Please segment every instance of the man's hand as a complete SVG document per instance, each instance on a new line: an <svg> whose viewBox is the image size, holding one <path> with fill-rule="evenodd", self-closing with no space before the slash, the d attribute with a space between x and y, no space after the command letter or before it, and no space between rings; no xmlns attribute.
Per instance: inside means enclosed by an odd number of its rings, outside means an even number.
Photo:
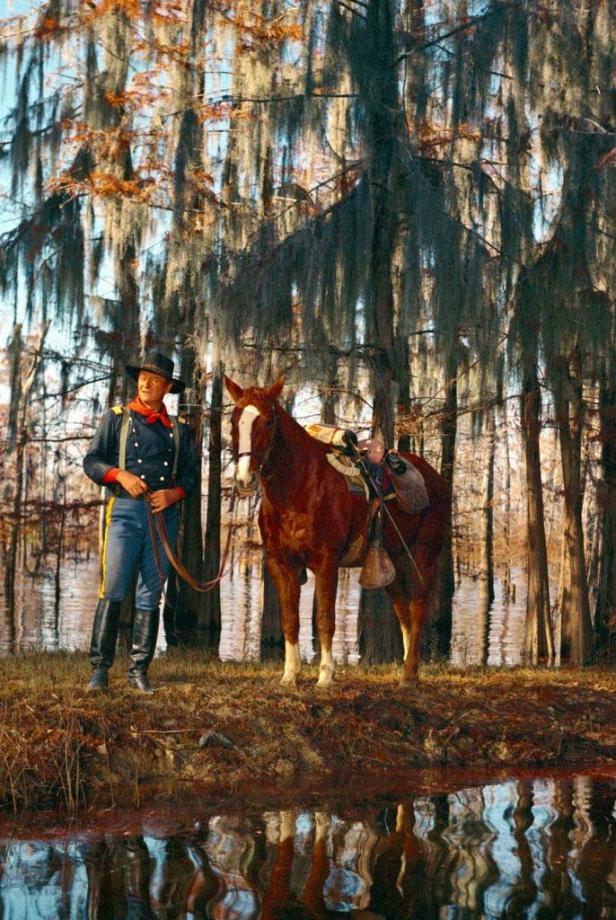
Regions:
<svg viewBox="0 0 616 920"><path fill-rule="evenodd" d="M126 491L134 498L139 498L149 491L149 487L146 482L136 475L122 469L118 474L116 480L122 487Z"/></svg>
<svg viewBox="0 0 616 920"><path fill-rule="evenodd" d="M171 489L167 489L159 490L151 494L150 501L151 508L154 513L159 513L163 511L168 507L180 500L181 496L177 488L173 488Z"/></svg>

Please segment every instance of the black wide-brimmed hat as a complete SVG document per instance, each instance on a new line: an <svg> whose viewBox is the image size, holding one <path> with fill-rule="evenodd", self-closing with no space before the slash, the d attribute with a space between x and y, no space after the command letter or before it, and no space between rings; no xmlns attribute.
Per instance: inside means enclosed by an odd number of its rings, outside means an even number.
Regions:
<svg viewBox="0 0 616 920"><path fill-rule="evenodd" d="M132 378L137 380L140 370L146 370L158 374L163 377L172 382L170 393L175 394L179 393L186 387L182 380L173 377L174 362L163 354L158 352L150 352L145 355L143 360L140 364L130 365L126 365L126 372Z"/></svg>

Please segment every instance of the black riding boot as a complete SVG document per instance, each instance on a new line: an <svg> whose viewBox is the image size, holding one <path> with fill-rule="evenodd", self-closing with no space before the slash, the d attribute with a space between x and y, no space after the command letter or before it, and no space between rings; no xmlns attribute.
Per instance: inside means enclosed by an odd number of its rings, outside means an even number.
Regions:
<svg viewBox="0 0 616 920"><path fill-rule="evenodd" d="M106 690L108 685L107 673L113 662L115 653L121 602L104 599L99 599L95 613L90 649L90 660L94 671L88 686L88 690Z"/></svg>
<svg viewBox="0 0 616 920"><path fill-rule="evenodd" d="M130 685L144 693L149 693L153 692L147 677L147 670L154 655L159 623L159 609L151 610L136 609L134 619L132 633L132 643L130 655L131 660L128 675Z"/></svg>

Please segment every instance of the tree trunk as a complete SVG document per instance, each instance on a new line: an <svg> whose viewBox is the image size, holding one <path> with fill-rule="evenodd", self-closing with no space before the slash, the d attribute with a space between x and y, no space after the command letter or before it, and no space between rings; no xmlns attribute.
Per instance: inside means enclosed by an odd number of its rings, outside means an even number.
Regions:
<svg viewBox="0 0 616 920"><path fill-rule="evenodd" d="M429 638L430 656L434 659L448 660L450 654L452 629L452 601L455 589L455 580L453 550L452 519L450 514L448 533L443 548L439 563L434 594L435 612L431 625ZM441 473L453 497L457 428L457 360L451 356L447 369L448 378L447 382L446 399L440 421L441 437Z"/></svg>
<svg viewBox="0 0 616 920"><path fill-rule="evenodd" d="M503 511L504 525L504 537L506 552L505 569L503 579L503 592L506 599L515 598L515 587L512 582L511 563L512 558L511 525L512 510L511 503L511 460L509 438L507 402L505 401L502 407L502 418L505 455L504 459L505 465L504 507Z"/></svg>
<svg viewBox="0 0 616 920"><path fill-rule="evenodd" d="M198 476L199 488L195 494L187 496L183 503L181 524L177 540L178 554L192 575L199 581L204 577L201 499L201 469L204 417L203 410L205 399L205 377L195 365L194 354L183 352L181 374L183 379L194 383L194 388L185 390L179 405L179 413L193 431L196 452L200 460ZM199 644L198 631L204 604L204 595L191 589L183 580L172 571L169 579L163 616L166 641L169 646Z"/></svg>
<svg viewBox="0 0 616 920"><path fill-rule="evenodd" d="M13 338L9 348L16 350L15 363L18 379L14 382L18 387L17 397L11 407L11 412L14 416L15 467L15 479L13 503L6 556L5 579L5 591L9 610L13 610L19 544L22 531L22 521L24 498L24 483L26 452L28 440L28 413L31 394L41 360L44 342L51 322L47 321L42 327L39 340L27 371L22 379L21 370L21 356L23 349L20 325L16 325L13 332Z"/></svg>
<svg viewBox="0 0 616 920"><path fill-rule="evenodd" d="M403 647L400 628L392 605L386 592L381 589L362 590L360 598L358 633L359 648L362 664L367 665L396 662L401 662L403 658Z"/></svg>
<svg viewBox="0 0 616 920"><path fill-rule="evenodd" d="M494 466L495 456L495 407L491 404L486 411L486 444L487 460L484 472L483 493L484 500L482 512L479 583L479 618L481 625L482 652L481 663L486 664L488 659L489 647L489 634L490 612L494 599L494 560L493 531Z"/></svg>
<svg viewBox="0 0 616 920"><path fill-rule="evenodd" d="M540 435L541 425L540 418L541 402L540 391L535 366L526 372L523 384L521 415L526 467L527 515L527 599L524 644L524 657L534 665L543 660L553 665L555 656L550 610L547 545L546 547L542 478L541 474Z"/></svg>
<svg viewBox="0 0 616 920"><path fill-rule="evenodd" d="M221 561L222 461L222 412L223 390L223 367L221 362L217 361L214 366L212 385L210 423L208 488L205 540L205 576L208 581L215 578L219 573ZM200 624L200 629L207 648L217 654L220 639L221 622L220 586L218 582L212 589L205 594L203 614ZM227 526L233 526L230 519Z"/></svg>
<svg viewBox="0 0 616 920"><path fill-rule="evenodd" d="M567 580L563 594L566 599L562 609L561 660L580 666L587 664L592 653L592 628L586 574L582 515L583 495L581 479L581 452L582 426L584 410L579 355L576 348L569 362L563 361L554 393L554 398L560 445L564 494L564 535L567 560Z"/></svg>
<svg viewBox="0 0 616 920"><path fill-rule="evenodd" d="M603 476L598 496L601 513L601 543L599 563L598 586L595 610L595 633L598 652L604 656L610 653L610 635L616 632L616 380L602 385L600 392L600 410L601 464Z"/></svg>
<svg viewBox="0 0 616 920"><path fill-rule="evenodd" d="M382 439L387 449L393 447L398 385L395 379L394 308L393 271L398 233L396 190L398 179L398 162L395 155L396 139L399 132L399 88L392 63L395 57L393 7L388 0L368 4L366 27L370 30L373 52L367 64L366 79L370 81L373 96L368 114L372 157L369 173L371 196L371 235L368 274L367 334L373 350L372 383L374 398L373 433ZM372 663L402 660L402 643L399 625L391 604L384 591L361 591L358 628L362 663Z"/></svg>
<svg viewBox="0 0 616 920"><path fill-rule="evenodd" d="M369 119L372 157L369 173L371 193L372 223L368 276L369 294L367 331L374 349L373 370L374 409L373 432L382 438L387 448L393 447L397 386L394 381L394 297L392 273L397 233L395 199L397 164L395 156L396 132L396 115L399 105L397 80L392 65L394 59L393 16L389 0L368 4L366 27L371 31L373 54L369 62L369 80L374 96L368 115Z"/></svg>
<svg viewBox="0 0 616 920"><path fill-rule="evenodd" d="M321 418L322 423L328 425L337 425L337 410L339 401L338 384L338 358L336 352L332 350L328 363L326 388L322 399Z"/></svg>

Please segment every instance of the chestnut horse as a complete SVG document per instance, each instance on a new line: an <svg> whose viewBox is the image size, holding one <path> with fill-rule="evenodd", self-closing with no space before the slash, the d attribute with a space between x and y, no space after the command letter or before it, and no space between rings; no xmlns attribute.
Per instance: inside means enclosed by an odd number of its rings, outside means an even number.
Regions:
<svg viewBox="0 0 616 920"><path fill-rule="evenodd" d="M317 624L321 650L318 686L330 686L334 671L332 644L335 627L335 608L339 566L360 563L365 552L368 503L364 496L349 491L343 474L334 469L325 457L332 449L311 436L276 402L284 383L283 378L267 388L242 388L226 376L225 385L235 404L231 419L236 486L245 494L256 490L259 480L262 488L259 526L266 552L266 564L277 589L286 651L282 683L295 687L300 669L298 640L300 587L306 568L315 573ZM447 529L449 517L449 491L443 479L422 457L404 453L424 477L430 504L421 514L402 513L394 500L386 506L404 539L404 545L386 513L383 531L383 544L396 568L396 578L386 589L391 599L401 627L404 646L403 684L417 679L420 632L426 616L426 603Z"/></svg>

